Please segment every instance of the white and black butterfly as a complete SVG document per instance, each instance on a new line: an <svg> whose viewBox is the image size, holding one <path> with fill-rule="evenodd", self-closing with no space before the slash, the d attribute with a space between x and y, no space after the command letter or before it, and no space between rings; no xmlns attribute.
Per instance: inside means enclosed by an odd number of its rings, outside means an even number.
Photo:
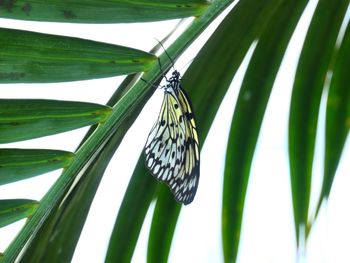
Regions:
<svg viewBox="0 0 350 263"><path fill-rule="evenodd" d="M177 201L186 205L193 201L198 186L199 178L200 153L198 136L191 103L187 95L180 84L180 73L175 69L171 77L166 80L166 85L162 87L164 90L164 97L159 116L155 124L151 130L144 148L146 156L146 165L153 175L159 180L168 184Z"/></svg>

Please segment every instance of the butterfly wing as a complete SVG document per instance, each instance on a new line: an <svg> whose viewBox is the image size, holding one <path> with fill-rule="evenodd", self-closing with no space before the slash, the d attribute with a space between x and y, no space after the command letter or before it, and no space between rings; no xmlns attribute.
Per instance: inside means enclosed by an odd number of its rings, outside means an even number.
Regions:
<svg viewBox="0 0 350 263"><path fill-rule="evenodd" d="M199 177L199 143L193 114L190 103L187 96L179 86L177 93L174 90L166 91L159 116L148 137L145 147L146 161L146 165L151 172L158 180L166 182L169 186L174 195L175 199L181 203L188 204L192 202L197 189Z"/></svg>

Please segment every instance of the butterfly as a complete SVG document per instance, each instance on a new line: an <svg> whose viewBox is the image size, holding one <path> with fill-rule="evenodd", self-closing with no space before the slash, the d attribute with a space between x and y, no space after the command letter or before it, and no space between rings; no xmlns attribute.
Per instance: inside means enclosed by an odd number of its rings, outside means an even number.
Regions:
<svg viewBox="0 0 350 263"><path fill-rule="evenodd" d="M199 174L200 156L198 135L191 103L187 95L180 84L180 73L175 69L169 79L164 76L167 84L161 87L164 88L164 97L158 119L149 134L144 149L146 157L145 163L150 172L159 180L165 182L169 187L177 201L186 205L192 202L195 196L197 190L199 179Z"/></svg>

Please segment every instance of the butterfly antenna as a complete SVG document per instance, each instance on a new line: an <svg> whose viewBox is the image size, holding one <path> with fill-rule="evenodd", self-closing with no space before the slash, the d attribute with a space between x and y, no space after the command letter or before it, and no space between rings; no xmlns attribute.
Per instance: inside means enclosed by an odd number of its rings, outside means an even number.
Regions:
<svg viewBox="0 0 350 263"><path fill-rule="evenodd" d="M164 51L168 57L171 62L173 69L176 70L175 67L175 65L173 64L175 64L173 60L170 56L161 42L157 39L156 40L164 50Z"/></svg>
<svg viewBox="0 0 350 263"><path fill-rule="evenodd" d="M184 68L190 64L194 61L195 57L193 58L189 61L183 66L181 67L183 68L180 68L179 72L183 72Z"/></svg>
<svg viewBox="0 0 350 263"><path fill-rule="evenodd" d="M167 82L168 80L165 74L161 65L161 63L159 58L158 56L158 61L159 67L162 73L163 78L167 79L166 80Z"/></svg>

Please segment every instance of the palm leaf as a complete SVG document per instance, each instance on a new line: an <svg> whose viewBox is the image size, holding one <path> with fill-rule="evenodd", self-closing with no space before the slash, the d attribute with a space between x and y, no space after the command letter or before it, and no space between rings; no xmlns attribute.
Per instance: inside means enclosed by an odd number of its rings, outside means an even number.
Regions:
<svg viewBox="0 0 350 263"><path fill-rule="evenodd" d="M326 1L321 0L318 4L306 38L300 58L294 84L291 105L289 125L289 142L290 164L291 177L294 211L297 240L299 240L300 234L300 227L307 228L312 170L316 133L320 102L328 71L333 69L333 62L332 58L336 47L336 40L348 5L348 1L342 1L336 4ZM324 42L322 46L317 45L320 41ZM307 233L301 233L302 236Z"/></svg>
<svg viewBox="0 0 350 263"><path fill-rule="evenodd" d="M51 0L40 2L33 0L19 0L15 1L9 0L4 0L0 6L0 17L27 20L78 23L116 23L153 21L178 18L182 18L192 16L197 16L203 13L209 4L206 0L159 0L153 1L141 0L135 1L115 0L111 1L103 0L87 0L81 1L73 0L63 1Z"/></svg>
<svg viewBox="0 0 350 263"><path fill-rule="evenodd" d="M106 106L93 103L50 100L14 99L0 99L0 143L9 143L51 135L85 126L92 126L74 153L56 150L0 148L0 184L13 182L63 168L62 174L39 202L25 199L0 200L1 227L23 218L28 218L26 224L0 258L1 262L70 262L98 187L106 168L126 133L152 95L163 76L172 66L169 56L176 61L189 45L194 42L213 20L234 1L216 0L209 2L201 0L109 1L22 1L0 0L0 17L25 20L82 23L117 23L154 21L195 16L183 32L159 58L161 70L153 53L120 46L83 39L12 29L0 28L0 83L43 83L85 80L129 74L113 95ZM252 53L240 90L233 116L227 146L223 189L222 218L223 259L227 262L235 262L238 252L246 192L254 153L265 111L274 82L294 30L307 4L306 0L293 1L289 0L242 0L235 4L200 51L183 77L182 83L192 101L199 131L200 146L204 143L215 116L237 70L251 47ZM322 92L327 88L326 72L333 71L328 97L325 169L324 183L319 200L318 209L322 200L329 197L335 173L348 132L347 75L349 29L341 39L339 33L349 1L336 2L320 0L315 12L301 53L293 89L289 124L289 146L292 192L297 240L303 237L302 227L307 226L306 235L314 222L308 222L311 179L317 125ZM173 237L182 206L175 202L168 188L157 183L144 166L144 157L142 153L128 186L113 229L105 262L131 262L147 212L153 200L156 200L148 243L147 261L152 262L167 262L171 250Z"/></svg>

